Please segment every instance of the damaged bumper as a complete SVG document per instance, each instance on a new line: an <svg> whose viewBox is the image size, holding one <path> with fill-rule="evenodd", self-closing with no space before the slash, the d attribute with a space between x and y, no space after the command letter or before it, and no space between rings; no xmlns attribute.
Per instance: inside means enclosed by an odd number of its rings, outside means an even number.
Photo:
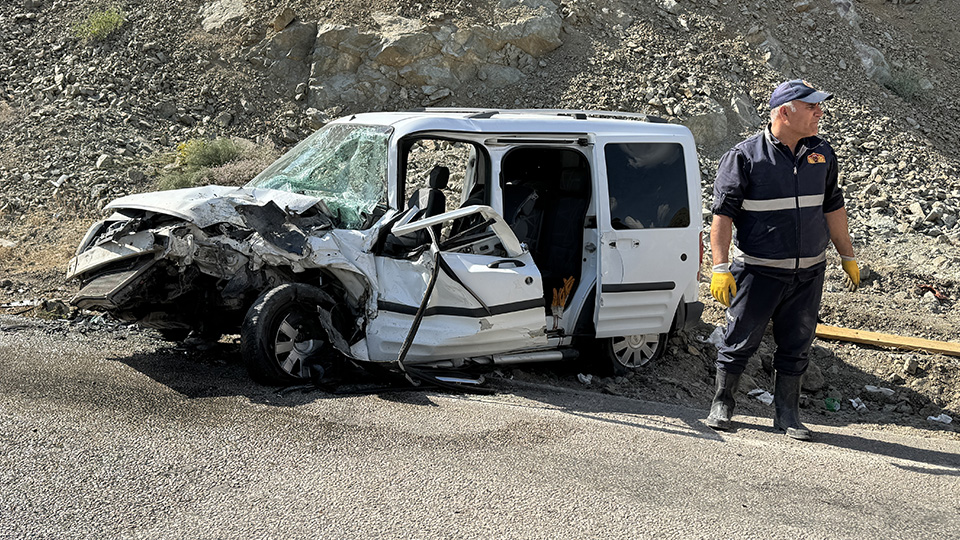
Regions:
<svg viewBox="0 0 960 540"><path fill-rule="evenodd" d="M92 227L76 256L70 261L66 277L81 281L81 289L71 302L80 308L106 311L123 320L133 321L155 328L197 327L211 320L228 321L227 328L238 327L240 317L263 289L293 280L292 275L319 269L341 275L357 305L369 289L369 279L361 268L364 237L356 231L334 229L336 222L321 200L301 196L295 209L279 206L275 200L255 201L234 192L203 203L199 200L211 193L183 190L179 197L168 194L165 206L152 201L149 209L134 196L111 204L118 214ZM178 199L190 201L186 206L170 209Z"/></svg>

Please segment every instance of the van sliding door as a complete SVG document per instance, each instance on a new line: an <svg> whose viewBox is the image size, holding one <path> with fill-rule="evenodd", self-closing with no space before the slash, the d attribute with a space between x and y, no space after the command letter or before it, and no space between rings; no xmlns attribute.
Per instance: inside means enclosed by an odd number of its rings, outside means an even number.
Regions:
<svg viewBox="0 0 960 540"><path fill-rule="evenodd" d="M600 238L595 319L596 337L605 337L664 333L668 331L685 289L697 284L689 277L697 275L699 262L700 192L689 187L700 182L688 182L688 178L700 179L692 138L659 136L655 139L597 138L598 164L605 172L606 184L600 182L601 195L597 218Z"/></svg>

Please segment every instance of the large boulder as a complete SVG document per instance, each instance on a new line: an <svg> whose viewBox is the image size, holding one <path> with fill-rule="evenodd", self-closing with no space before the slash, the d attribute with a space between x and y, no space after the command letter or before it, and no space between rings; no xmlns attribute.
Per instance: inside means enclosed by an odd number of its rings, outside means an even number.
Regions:
<svg viewBox="0 0 960 540"><path fill-rule="evenodd" d="M211 32L217 31L229 24L234 23L246 15L246 9L242 0L219 0L200 6L199 14L202 20L201 25L204 31Z"/></svg>
<svg viewBox="0 0 960 540"><path fill-rule="evenodd" d="M434 103L454 94L460 87L471 83L471 89L498 88L518 83L536 64L536 58L562 44L559 37L562 22L556 5L548 0L502 0L496 12L504 22L495 25L460 27L454 24L441 22L431 23L389 14L373 15L380 31L366 32L353 27L326 24L318 27L310 67L308 105L323 111L332 105L364 103L368 108L381 104L400 88L424 95L423 101Z"/></svg>
<svg viewBox="0 0 960 540"><path fill-rule="evenodd" d="M381 26L381 41L368 52L368 57L372 63L400 68L408 65L419 59L435 55L440 51L440 43L429 33L425 24L418 20L380 14L373 17Z"/></svg>
<svg viewBox="0 0 960 540"><path fill-rule="evenodd" d="M273 85L279 94L288 95L293 93L297 86L308 81L311 73L310 61L316 40L317 32L317 27L315 23L292 22L282 31L278 32L264 41L259 47L260 57L268 75L272 79Z"/></svg>
<svg viewBox="0 0 960 540"><path fill-rule="evenodd" d="M696 108L701 112L695 113L683 120L682 124L690 129L697 143L710 148L724 143L728 134L728 127L726 113L723 107L717 102L711 98L706 98L705 102Z"/></svg>
<svg viewBox="0 0 960 540"><path fill-rule="evenodd" d="M514 15L511 21L500 24L497 36L500 40L513 44L532 56L540 56L559 47L562 43L559 37L562 26L562 20L556 6L548 0L501 0L499 7Z"/></svg>
<svg viewBox="0 0 960 540"><path fill-rule="evenodd" d="M887 84L892 80L892 76L890 68L882 52L875 48L865 44L857 40L853 40L854 47L865 71L868 77L880 84Z"/></svg>

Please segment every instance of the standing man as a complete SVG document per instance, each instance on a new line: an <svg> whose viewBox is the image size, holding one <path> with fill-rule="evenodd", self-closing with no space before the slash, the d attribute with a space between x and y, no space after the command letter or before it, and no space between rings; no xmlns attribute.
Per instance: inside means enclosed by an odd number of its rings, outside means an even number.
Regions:
<svg viewBox="0 0 960 540"><path fill-rule="evenodd" d="M810 432L799 422L800 381L808 366L808 351L814 338L826 266L825 248L831 240L841 257L849 291L859 286L859 271L850 238L843 197L838 185L838 163L831 145L817 137L823 102L833 97L798 79L784 82L775 89L770 100L770 122L764 130L740 143L722 157L715 182L711 242L714 264L711 285L712 296L727 307L727 325L722 345L718 348L716 392L706 424L716 430L730 430L735 403L734 394L747 362L758 348L769 321L773 320L775 384L775 428L796 439L809 440ZM736 255L731 265L728 256L733 233L736 224Z"/></svg>

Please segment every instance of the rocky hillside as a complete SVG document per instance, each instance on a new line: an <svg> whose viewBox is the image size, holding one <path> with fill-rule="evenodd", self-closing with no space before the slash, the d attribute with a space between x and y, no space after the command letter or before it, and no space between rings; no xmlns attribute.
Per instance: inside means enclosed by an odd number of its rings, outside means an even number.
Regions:
<svg viewBox="0 0 960 540"><path fill-rule="evenodd" d="M442 0L417 2L269 0L130 0L98 5L78 0L11 0L0 3L0 193L0 303L10 313L31 301L69 298L75 287L62 281L62 267L99 209L113 197L155 189L166 155L191 138L232 136L283 149L334 117L352 112L433 106L606 109L645 112L690 126L700 143L705 208L709 208L716 162L727 148L762 125L770 90L783 79L801 77L835 94L821 129L841 156L841 172L855 244L866 270L863 289L854 295L841 293L839 263L832 257L822 319L838 326L955 341L960 315L954 302L960 291L960 135L960 109L953 95L959 81L960 33L952 22L960 0L791 0L787 2L738 2L731 0L560 0ZM922 422L925 412L960 412L960 365L954 358L922 353L896 353L821 341L816 362L825 379L807 385L816 403L831 392L847 399L860 395L864 385L897 387L897 398L867 408L881 421ZM607 390L704 405L710 384L712 346L706 340L723 315L709 300L702 332L673 342L668 361L633 381L605 381ZM84 22L111 9L120 14L118 29L95 39ZM759 387L769 382L759 363L751 369Z"/></svg>

